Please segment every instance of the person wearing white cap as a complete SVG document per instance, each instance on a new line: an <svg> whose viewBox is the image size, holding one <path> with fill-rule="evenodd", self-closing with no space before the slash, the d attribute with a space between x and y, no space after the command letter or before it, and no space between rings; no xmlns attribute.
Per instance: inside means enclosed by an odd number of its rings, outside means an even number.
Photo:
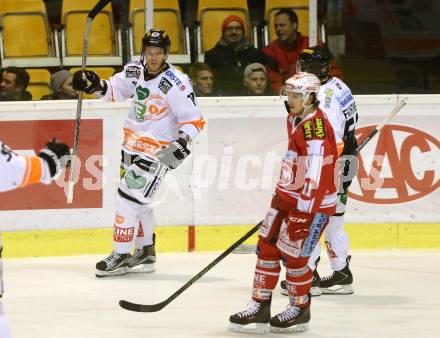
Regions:
<svg viewBox="0 0 440 338"><path fill-rule="evenodd" d="M264 65L260 63L252 63L245 67L243 74L243 80L244 90L243 95L256 96L269 96L274 95L270 88L267 86L268 82L267 73L266 69Z"/></svg>

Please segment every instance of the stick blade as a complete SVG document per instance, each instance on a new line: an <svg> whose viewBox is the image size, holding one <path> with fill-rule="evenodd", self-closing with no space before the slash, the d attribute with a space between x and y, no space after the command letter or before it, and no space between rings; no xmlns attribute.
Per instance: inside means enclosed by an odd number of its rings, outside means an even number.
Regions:
<svg viewBox="0 0 440 338"><path fill-rule="evenodd" d="M166 304L166 302L157 303L157 304L148 305L138 304L123 300L119 300L119 305L123 308L129 311L138 312L156 312L161 310Z"/></svg>

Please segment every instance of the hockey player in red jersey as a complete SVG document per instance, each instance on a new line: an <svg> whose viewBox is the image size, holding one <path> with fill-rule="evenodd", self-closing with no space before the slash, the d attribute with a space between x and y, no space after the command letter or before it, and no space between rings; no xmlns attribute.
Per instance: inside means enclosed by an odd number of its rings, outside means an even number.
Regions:
<svg viewBox="0 0 440 338"><path fill-rule="evenodd" d="M293 121L288 150L283 159L280 178L269 210L261 227L257 249L258 257L255 270L252 298L246 309L231 316L229 329L233 331L253 333L280 332L295 332L307 330L310 317L310 291L312 280L312 272L307 264L310 256L328 222L329 216L335 212L337 192L334 179L337 150L334 132L326 116L318 107L319 102L317 98L320 87L320 81L315 75L308 73L298 73L286 81L287 106L290 111L290 117ZM287 309L271 317L271 305L272 291L276 287L280 272L280 261L286 268L286 278L290 304Z"/></svg>
<svg viewBox="0 0 440 338"><path fill-rule="evenodd" d="M340 181L336 209L336 213L330 217L328 225L323 235L333 274L321 278L318 272L317 267L320 257L320 245L316 246L309 261L309 266L313 271L313 279L311 292L312 296L318 296L322 294L352 294L354 290L352 285L353 281L353 276L349 266L351 258L349 254L349 238L344 229L344 216L346 208L348 189L356 172L355 160L357 143L355 135L355 130L358 119L358 113L355 101L351 91L347 85L339 79L330 75L330 63L334 56L326 47L315 46L302 50L297 67L297 71L306 71L314 74L320 79L321 87L318 96L320 107L328 117L334 131L340 157L338 163L340 174ZM287 296L286 283L281 281L281 293ZM290 136L289 125L288 130Z"/></svg>
<svg viewBox="0 0 440 338"><path fill-rule="evenodd" d="M61 168L61 158L70 153L69 147L63 143L58 143L55 139L50 142L40 151L38 156L21 156L17 154L0 141L0 192L11 190L37 183L49 184L59 172ZM0 338L10 338L10 333L3 311L2 304L0 301ZM1 255L2 251L1 236L0 239L0 298L3 294L2 267Z"/></svg>

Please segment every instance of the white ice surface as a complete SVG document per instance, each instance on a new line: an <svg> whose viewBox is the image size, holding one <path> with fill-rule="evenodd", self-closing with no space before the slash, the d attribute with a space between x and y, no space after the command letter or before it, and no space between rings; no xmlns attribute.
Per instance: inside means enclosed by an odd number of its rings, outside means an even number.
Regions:
<svg viewBox="0 0 440 338"><path fill-rule="evenodd" d="M3 301L11 329L14 338L137 338L158 337L186 338L248 337L252 336L229 332L227 328L229 315L243 309L250 297L255 259L254 254L231 254L160 312L154 313L134 313L119 308L118 301L123 299L146 304L160 302L169 296L216 257L219 253L181 253L177 254L159 254L156 273L149 275L130 275L100 279L94 278L94 265L101 256L91 256L15 259L6 259L4 264L6 289ZM355 294L347 296L321 296L312 300L312 319L309 332L289 336L329 338L428 338L440 337L440 251L391 251L354 251L351 267L355 278ZM275 290L272 308L272 315L284 309L288 301ZM326 257L320 267L322 276L330 270ZM271 337L283 337L279 334L270 334Z"/></svg>

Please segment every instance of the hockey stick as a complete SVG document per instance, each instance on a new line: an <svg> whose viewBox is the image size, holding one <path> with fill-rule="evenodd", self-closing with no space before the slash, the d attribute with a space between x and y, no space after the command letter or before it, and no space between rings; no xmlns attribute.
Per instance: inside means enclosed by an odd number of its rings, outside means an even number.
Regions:
<svg viewBox="0 0 440 338"><path fill-rule="evenodd" d="M166 306L176 298L193 284L210 270L228 255L241 244L254 234L259 228L262 223L262 221L256 225L237 241L233 244L225 251L213 261L209 264L197 274L194 276L184 285L165 300L159 303L154 304L150 305L145 305L133 303L123 300L119 300L119 305L123 308L130 311L141 312L155 312L159 311Z"/></svg>
<svg viewBox="0 0 440 338"><path fill-rule="evenodd" d="M232 245L213 261L209 264L173 294L165 300L159 303L148 305L138 304L123 300L119 300L119 305L126 310L138 312L158 312L170 303L205 274L223 259L232 252L257 231L262 223L262 221L256 225L247 233ZM406 101L401 100L386 117L362 142L357 148L356 151L358 153L400 110L406 105Z"/></svg>
<svg viewBox="0 0 440 338"><path fill-rule="evenodd" d="M75 159L77 155L78 141L79 140L80 122L82 109L83 91L80 91L77 102L77 106L75 126L74 142L71 158L69 177L68 185L67 190L67 203L71 204L73 201L73 190L75 182L75 177L74 173L75 169ZM81 71L83 74L85 69L88 51L88 39L91 26L92 22L95 17L111 0L100 0L95 6L88 14L86 22L84 37L84 43L83 48L81 68Z"/></svg>
<svg viewBox="0 0 440 338"><path fill-rule="evenodd" d="M363 148L364 148L367 143L370 142L373 137L391 120L407 103L404 99L401 99L398 103L393 109L379 125L363 139L356 149L356 155Z"/></svg>

